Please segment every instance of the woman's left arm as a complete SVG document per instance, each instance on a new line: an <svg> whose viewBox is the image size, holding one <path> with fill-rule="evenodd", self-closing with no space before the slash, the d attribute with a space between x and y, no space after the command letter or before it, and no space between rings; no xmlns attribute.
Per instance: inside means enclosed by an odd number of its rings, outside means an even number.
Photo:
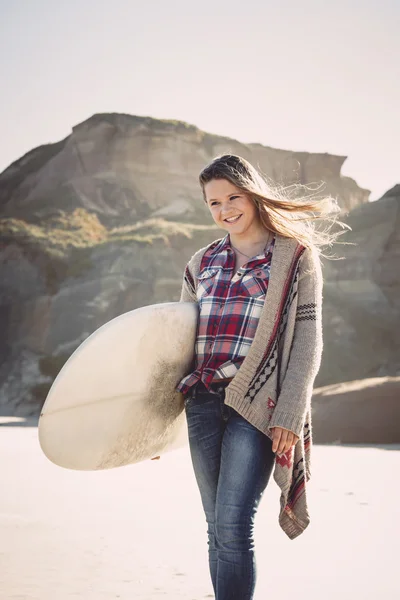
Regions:
<svg viewBox="0 0 400 600"><path fill-rule="evenodd" d="M189 268L189 264L187 264L184 271L182 285L181 289L180 302L197 302L195 287L193 277L191 273Z"/></svg>
<svg viewBox="0 0 400 600"><path fill-rule="evenodd" d="M322 297L323 279L320 258L315 250L306 249L301 259L298 289L298 302L293 340L287 369L270 423L268 428L279 427L290 430L299 437L301 436L307 411L311 404L311 399L314 381L320 367L323 346L322 329Z"/></svg>

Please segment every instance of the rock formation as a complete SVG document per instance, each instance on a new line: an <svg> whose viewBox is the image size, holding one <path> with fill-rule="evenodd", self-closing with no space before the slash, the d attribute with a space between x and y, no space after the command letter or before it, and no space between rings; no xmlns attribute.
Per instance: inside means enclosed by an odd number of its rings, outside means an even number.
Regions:
<svg viewBox="0 0 400 600"><path fill-rule="evenodd" d="M318 443L381 444L398 444L400 440L400 377L378 377L331 385L315 389L312 402L312 414L313 442Z"/></svg>
<svg viewBox="0 0 400 600"><path fill-rule="evenodd" d="M206 133L193 126L182 122L166 121L120 114L99 114L73 128L72 134L62 141L34 149L4 171L0 178L0 209L2 215L22 218L26 220L41 219L58 210L69 212L76 208L83 208L98 215L101 220L132 221L157 216L192 222L208 222L209 218L202 202L197 179L201 168L216 155L227 152L239 154L260 168L266 176L278 183L325 184L324 191L338 198L338 202L346 211L368 201L370 191L361 188L350 178L342 176L340 170L347 157L303 152L294 152L266 147L259 144L244 144L232 139Z"/></svg>
<svg viewBox="0 0 400 600"><path fill-rule="evenodd" d="M307 184L325 182L324 192L336 196L345 213L355 207L348 218L353 230L347 239L359 241L356 247L344 246L347 261L325 261L326 287L324 312L325 352L318 385L382 374L395 375L398 365L393 353L399 347L393 324L398 315L397 284L391 265L398 250L398 188L378 202L368 203L369 192L339 173L345 157L284 151L212 135L187 124L126 115L96 115L73 129L73 133L61 142L35 149L14 163L0 175L0 323L2 334L0 346L0 413L5 414L36 414L55 376L72 351L95 329L118 314L143 305L178 299L184 265L196 249L221 236L213 225L202 201L197 178L202 167L217 154L234 151L248 159L276 182L289 184L295 181Z"/></svg>
<svg viewBox="0 0 400 600"><path fill-rule="evenodd" d="M335 253L346 260L324 261L324 314L325 336L324 357L317 383L334 383L369 377L400 374L400 185L396 185L383 196L380 200L357 207L348 215L347 222L353 229L340 239L352 245L337 246Z"/></svg>

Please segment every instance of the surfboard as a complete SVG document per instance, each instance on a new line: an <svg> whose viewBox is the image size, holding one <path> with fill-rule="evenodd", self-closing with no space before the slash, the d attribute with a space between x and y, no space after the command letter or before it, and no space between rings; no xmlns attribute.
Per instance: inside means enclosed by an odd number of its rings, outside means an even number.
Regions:
<svg viewBox="0 0 400 600"><path fill-rule="evenodd" d="M38 432L40 445L46 457L58 466L78 470L100 470L131 464L156 457L165 452L184 446L188 440L182 394L176 391L176 385L190 371L193 361L198 311L196 303L173 302L142 307L116 317L95 331L76 349L58 374L47 396L39 419Z"/></svg>

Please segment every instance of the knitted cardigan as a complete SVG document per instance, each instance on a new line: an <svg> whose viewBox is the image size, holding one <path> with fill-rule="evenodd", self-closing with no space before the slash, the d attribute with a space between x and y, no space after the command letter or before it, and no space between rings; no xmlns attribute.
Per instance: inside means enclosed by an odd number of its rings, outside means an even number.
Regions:
<svg viewBox="0 0 400 600"><path fill-rule="evenodd" d="M322 293L323 279L320 261L317 250L305 248L297 240L276 234L276 241L271 263L269 283L258 326L252 344L237 373L225 391L225 404L232 407L249 422L272 439L271 427L278 426L293 431L299 438L298 442L287 452L280 457L275 454L274 478L281 491L280 502L279 525L291 540L303 532L310 522L307 500L306 483L310 478L310 460L312 441L311 412L311 398L314 381L320 366L323 345L322 334ZM202 256L210 245L197 251L187 264L184 275L180 301L197 302L196 291L196 278L199 273Z"/></svg>

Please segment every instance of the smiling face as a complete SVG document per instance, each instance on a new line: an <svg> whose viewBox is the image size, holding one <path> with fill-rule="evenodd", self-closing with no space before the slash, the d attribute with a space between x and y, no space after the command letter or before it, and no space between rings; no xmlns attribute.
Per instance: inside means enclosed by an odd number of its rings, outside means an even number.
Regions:
<svg viewBox="0 0 400 600"><path fill-rule="evenodd" d="M204 191L208 207L217 226L229 232L235 237L242 237L250 235L262 227L257 208L249 195L238 188L229 181L225 179L213 179L204 185Z"/></svg>

